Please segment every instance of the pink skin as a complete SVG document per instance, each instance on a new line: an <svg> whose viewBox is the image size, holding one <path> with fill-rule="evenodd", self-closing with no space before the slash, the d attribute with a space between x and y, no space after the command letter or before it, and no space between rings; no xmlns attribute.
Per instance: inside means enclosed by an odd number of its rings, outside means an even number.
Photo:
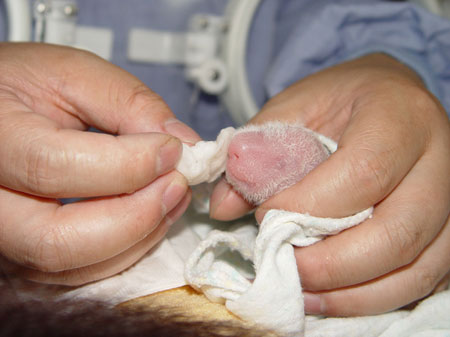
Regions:
<svg viewBox="0 0 450 337"><path fill-rule="evenodd" d="M299 181L318 165L329 157L329 152L317 138L313 132L299 125L291 125L279 123L270 123L262 125L246 127L238 131L233 138L228 149L228 158L226 172L226 177L229 183L248 201L256 205L260 204L273 195L291 186Z"/></svg>

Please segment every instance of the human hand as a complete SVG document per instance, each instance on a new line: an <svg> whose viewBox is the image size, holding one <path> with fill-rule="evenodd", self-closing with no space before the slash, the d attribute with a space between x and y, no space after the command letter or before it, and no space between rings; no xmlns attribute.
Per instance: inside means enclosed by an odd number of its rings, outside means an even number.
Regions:
<svg viewBox="0 0 450 337"><path fill-rule="evenodd" d="M89 53L69 48L38 44L14 44L2 43L0 49L0 266L6 272L39 282L72 285L77 285L107 277L123 270L134 263L162 238L170 226L185 210L191 198L185 178L174 169L182 151L180 141L194 142L199 139L196 133L176 119L162 99L136 78L123 70ZM63 206L56 198L87 197L91 199ZM88 126L93 126L114 135L84 132Z"/></svg>
<svg viewBox="0 0 450 337"><path fill-rule="evenodd" d="M442 288L447 284L450 267L450 235L449 216L450 194L450 132L449 121L442 106L429 94L413 71L386 55L373 54L327 69L296 83L269 101L251 123L261 124L271 120L298 122L337 141L339 150L298 183L267 200L256 209L256 218L260 222L268 209L282 209L325 217L344 217L375 205L373 217L361 224L309 247L295 249L297 263L305 293L305 308L307 312L335 316L369 315L384 312L403 306ZM216 219L229 220L247 213L252 207L222 180L213 193L211 203L211 215Z"/></svg>

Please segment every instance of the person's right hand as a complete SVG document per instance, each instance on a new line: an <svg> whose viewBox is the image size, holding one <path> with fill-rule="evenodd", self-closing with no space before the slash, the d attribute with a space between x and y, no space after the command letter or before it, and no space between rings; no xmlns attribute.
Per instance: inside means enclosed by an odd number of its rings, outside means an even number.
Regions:
<svg viewBox="0 0 450 337"><path fill-rule="evenodd" d="M0 47L0 269L24 278L44 283L78 285L110 276L127 268L140 258L163 237L169 227L185 210L190 200L190 194L185 178L174 169L182 150L178 138L186 142L195 142L200 139L195 132L177 120L163 100L132 75L90 53L64 47L39 44L20 44L2 43ZM58 198L86 197L91 199L61 206ZM88 126L93 126L110 134L85 132Z"/></svg>
<svg viewBox="0 0 450 337"><path fill-rule="evenodd" d="M282 209L327 218L339 218L354 214L374 205L373 216L362 223L310 246L294 249L304 295L306 312L330 316L351 316L372 315L397 309L447 287L450 274L450 183L448 176L450 169L450 124L443 106L429 92L415 72L394 58L382 53L374 53L336 65L300 80L272 98L249 123L261 125L274 120L292 124L299 123L338 142L338 150L298 182L273 196L259 206L254 215L260 223L269 209ZM211 215L217 219L230 220L247 212L250 206L223 181L216 186L211 199Z"/></svg>

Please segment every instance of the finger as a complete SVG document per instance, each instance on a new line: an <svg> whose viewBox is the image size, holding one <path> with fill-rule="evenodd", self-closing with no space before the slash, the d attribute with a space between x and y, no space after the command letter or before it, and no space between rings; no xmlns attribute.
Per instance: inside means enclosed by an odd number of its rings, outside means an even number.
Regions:
<svg viewBox="0 0 450 337"><path fill-rule="evenodd" d="M252 210L254 206L251 205L246 201L227 183L225 179L221 179L215 187L211 196L210 201L210 217L214 219L225 221L233 220L238 218L246 214Z"/></svg>
<svg viewBox="0 0 450 337"><path fill-rule="evenodd" d="M448 271L450 263L450 226L448 220L446 225L433 242L414 262L392 273L373 281L352 287L319 293L307 293L305 297L305 312L333 316L340 316L371 315L390 311L422 298L430 294L444 277Z"/></svg>
<svg viewBox="0 0 450 337"><path fill-rule="evenodd" d="M25 279L41 283L77 286L102 279L116 274L126 269L135 263L145 255L152 248L161 241L170 227L186 210L191 200L191 194L189 191L175 208L167 214L163 220L150 234L130 248L123 252L107 260L88 266L75 269L58 272L50 273L43 272L32 269L19 266L3 259L1 261L3 269L9 274L13 274Z"/></svg>
<svg viewBox="0 0 450 337"><path fill-rule="evenodd" d="M450 201L448 174L450 167L446 165L439 165L439 160L434 154L429 153L419 162L395 190L381 203L376 207L372 218L357 226L309 247L296 249L296 257L303 284L306 289L315 290L334 289L352 285L370 280L411 263L438 233L447 219Z"/></svg>
<svg viewBox="0 0 450 337"><path fill-rule="evenodd" d="M424 132L415 132L416 124L405 127L404 123L412 124L407 119L408 115L396 117L385 106L369 101L355 107L356 113L341 139L337 152L331 155L329 159L310 172L302 181L271 198L260 206L256 213L257 220L261 221L266 211L270 209L283 209L316 215L324 217L341 217L350 215L376 204L388 195L408 172L425 150L426 139L414 136ZM386 121L393 122L386 125Z"/></svg>
<svg viewBox="0 0 450 337"><path fill-rule="evenodd" d="M310 129L320 133L332 139L338 140L347 126L352 114L352 110L353 102L358 92L358 81L347 81L353 75L357 76L351 67L345 70L345 77L341 73L345 65L339 65L328 69L322 74L311 75L291 85L269 100L255 117L251 119L250 124L262 124L273 121L280 121L291 124L301 124ZM325 72L329 74L324 76Z"/></svg>
<svg viewBox="0 0 450 337"><path fill-rule="evenodd" d="M0 253L13 262L34 269L47 272L55 272L87 266L110 258L128 249L149 235L158 225L167 213L177 205L187 192L188 187L185 179L179 172L174 171L157 179L150 185L132 194L88 200L76 203L60 206L54 200L30 197L5 189L0 190L0 214L2 214L0 229L2 236L0 242Z"/></svg>
<svg viewBox="0 0 450 337"><path fill-rule="evenodd" d="M157 177L173 169L181 156L182 147L178 140L167 135L152 133L118 136L64 129L59 129L54 122L43 116L29 112L17 112L13 114L0 114L0 125L0 185L26 193L49 197L88 197L132 192L148 184ZM12 125L19 125L19 127L9 127Z"/></svg>
<svg viewBox="0 0 450 337"><path fill-rule="evenodd" d="M158 132L169 133L187 142L194 143L201 138L190 128L176 119L166 103L135 76L89 52L74 49L68 47L32 44L9 45L9 49L17 49L13 70L23 74L24 81L19 81L20 76L12 76L9 80L17 89L22 91L21 97L25 96L27 104L34 111L58 119L56 110L61 110L77 118L84 124L94 126L111 134L123 134L149 132ZM27 68L20 67L21 64L27 64Z"/></svg>
<svg viewBox="0 0 450 337"><path fill-rule="evenodd" d="M450 281L450 270L445 277L444 275L444 278L442 278L433 290L432 294L436 293L450 289L449 287Z"/></svg>
<svg viewBox="0 0 450 337"><path fill-rule="evenodd" d="M39 114L45 116L55 122L58 127L79 130L87 130L89 126L76 116L62 109L60 105L55 105L56 103L50 101L50 97L47 101L43 97L38 101L33 104L30 99L28 99L25 93L19 93L20 89L11 89L10 92L0 89L0 115L3 120L7 120L8 115L24 112L42 112ZM9 122L12 123L11 126L16 128L22 126L16 123L15 123L13 118L9 118ZM40 106L45 105L45 108Z"/></svg>

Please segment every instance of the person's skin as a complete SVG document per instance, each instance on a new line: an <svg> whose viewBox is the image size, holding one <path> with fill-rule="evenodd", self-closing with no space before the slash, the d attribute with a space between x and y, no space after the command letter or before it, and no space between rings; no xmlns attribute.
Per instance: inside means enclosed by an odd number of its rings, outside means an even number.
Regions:
<svg viewBox="0 0 450 337"><path fill-rule="evenodd" d="M77 285L100 279L118 273L134 263L153 247L164 235L170 226L187 208L191 195L184 176L173 170L182 152L180 139L186 142L193 143L200 139L195 132L177 120L163 100L132 75L90 53L69 48L38 44L21 44L1 43L0 48L0 269L6 273L45 283ZM63 205L57 199L71 197L88 197L84 201ZM110 134L86 132L87 126L93 126Z"/></svg>
<svg viewBox="0 0 450 337"><path fill-rule="evenodd" d="M373 217L361 224L309 247L296 249L295 253L302 284L305 290L306 312L340 316L363 315L381 313L406 305L446 286L450 268L450 231L449 220L450 198L450 124L443 107L426 89L416 74L404 65L384 54L372 54L322 71L294 84L269 101L250 123L263 123L270 120L301 121L308 127L336 140L339 145L338 151L308 175L299 183L272 197L256 209L256 218L260 223L268 209L283 209L325 217L345 217L374 205ZM230 220L238 217L253 209L225 181L221 181L213 192L210 213L215 219Z"/></svg>

